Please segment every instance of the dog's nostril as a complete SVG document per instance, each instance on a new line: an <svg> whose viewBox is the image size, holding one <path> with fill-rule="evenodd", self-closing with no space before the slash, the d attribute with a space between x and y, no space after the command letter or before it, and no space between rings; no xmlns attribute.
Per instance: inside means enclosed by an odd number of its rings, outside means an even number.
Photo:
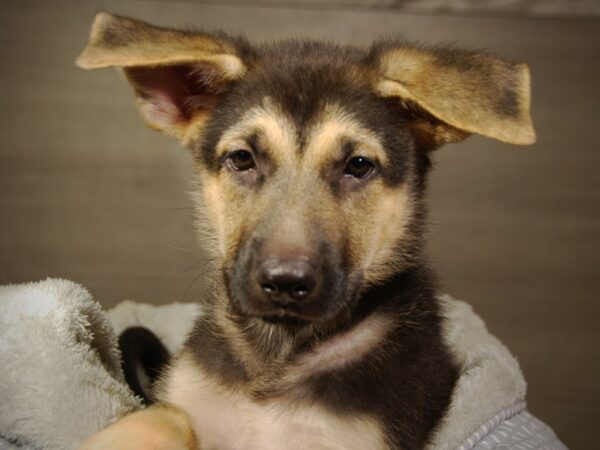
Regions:
<svg viewBox="0 0 600 450"><path fill-rule="evenodd" d="M299 285L293 286L290 290L290 295L294 298L299 300L302 299L308 295L310 289L309 288L306 284L301 284Z"/></svg>
<svg viewBox="0 0 600 450"><path fill-rule="evenodd" d="M262 283L261 286L262 290L267 294L269 295L276 294L278 291L277 287L275 285L268 283Z"/></svg>

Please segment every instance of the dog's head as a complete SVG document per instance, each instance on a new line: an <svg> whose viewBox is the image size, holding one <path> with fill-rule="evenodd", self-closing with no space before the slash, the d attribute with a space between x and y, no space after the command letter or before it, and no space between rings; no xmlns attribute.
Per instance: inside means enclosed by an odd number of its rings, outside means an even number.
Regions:
<svg viewBox="0 0 600 450"><path fill-rule="evenodd" d="M121 67L135 91L140 113L150 126L178 139L193 152L202 186L200 204L213 230L232 306L240 314L275 320L327 322L348 311L362 288L377 282L412 263L419 253L423 181L430 151L448 142L455 142L475 133L516 144L529 144L536 140L529 114L529 74L527 66L501 60L486 54L448 49L426 49L395 42L380 42L366 50L305 41L287 41L274 45L251 46L246 40L222 35L159 28L133 20L101 13L96 17L89 44L77 61L81 68Z"/></svg>

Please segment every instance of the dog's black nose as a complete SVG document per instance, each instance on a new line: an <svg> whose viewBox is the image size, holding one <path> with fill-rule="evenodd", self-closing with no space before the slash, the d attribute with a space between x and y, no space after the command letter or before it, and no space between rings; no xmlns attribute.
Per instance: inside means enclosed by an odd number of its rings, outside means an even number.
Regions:
<svg viewBox="0 0 600 450"><path fill-rule="evenodd" d="M309 261L304 259L288 259L268 258L259 265L257 277L260 288L267 296L280 303L303 301L314 289L317 283L316 273L313 267Z"/></svg>

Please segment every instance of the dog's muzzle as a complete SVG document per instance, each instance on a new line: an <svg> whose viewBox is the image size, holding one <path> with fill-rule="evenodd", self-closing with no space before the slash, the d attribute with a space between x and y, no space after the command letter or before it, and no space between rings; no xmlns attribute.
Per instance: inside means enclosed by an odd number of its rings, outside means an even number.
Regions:
<svg viewBox="0 0 600 450"><path fill-rule="evenodd" d="M346 288L348 283L339 263L331 250L313 251L308 248L253 244L241 250L234 263L225 274L232 305L235 311L246 316L259 317L272 322L315 322L328 321L338 312L348 296Z"/></svg>

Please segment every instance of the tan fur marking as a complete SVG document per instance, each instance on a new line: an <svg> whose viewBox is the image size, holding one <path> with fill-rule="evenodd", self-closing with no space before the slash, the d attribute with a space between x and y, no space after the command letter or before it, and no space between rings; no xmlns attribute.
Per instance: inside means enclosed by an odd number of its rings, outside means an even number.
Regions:
<svg viewBox="0 0 600 450"><path fill-rule="evenodd" d="M377 136L372 132L366 129L358 122L336 105L330 105L322 114L318 122L318 126L313 129L309 136L308 143L303 164L321 168L325 163L341 156L341 145L345 138L358 144L357 154L381 161L384 164L387 160L387 156Z"/></svg>
<svg viewBox="0 0 600 450"><path fill-rule="evenodd" d="M225 204L221 197L221 190L218 178L214 177L206 177L206 178L203 184L202 194L207 215L210 223L217 234L218 247L222 257L226 254L226 241L224 238L223 233L226 227L226 217Z"/></svg>
<svg viewBox="0 0 600 450"><path fill-rule="evenodd" d="M224 152L236 149L235 145L241 142L251 134L255 132L261 133L270 156L277 162L287 159L296 154L298 145L295 136L295 126L271 100L267 96L260 105L251 109L231 128L224 133L217 146L217 156Z"/></svg>
<svg viewBox="0 0 600 450"><path fill-rule="evenodd" d="M366 416L355 415L347 419L335 415L314 404L304 406L284 398L258 403L249 398L242 392L226 389L206 375L190 356L183 353L174 363L165 384L161 400L174 405L187 413L202 449L255 450L290 450L313 449L346 450L383 449L387 448L381 428L375 420Z"/></svg>
<svg viewBox="0 0 600 450"><path fill-rule="evenodd" d="M206 110L197 111L190 120L187 126L183 129L178 138L184 147L191 148L199 141L203 133L205 125L206 125L212 113L212 109Z"/></svg>
<svg viewBox="0 0 600 450"><path fill-rule="evenodd" d="M284 376L284 383L296 383L317 374L340 369L362 359L373 352L392 328L394 324L393 318L377 314L373 314L351 329L334 337L319 345L312 351L301 358Z"/></svg>
<svg viewBox="0 0 600 450"><path fill-rule="evenodd" d="M362 269L364 273L365 281L370 284L384 278L392 271L397 269L396 265L403 262L394 260L398 253L394 246L398 242L404 237L408 223L413 214L411 201L405 184L399 190L393 189L386 189L378 195L378 204L369 222L371 226L369 230L364 230L366 236L370 238L361 258Z"/></svg>

